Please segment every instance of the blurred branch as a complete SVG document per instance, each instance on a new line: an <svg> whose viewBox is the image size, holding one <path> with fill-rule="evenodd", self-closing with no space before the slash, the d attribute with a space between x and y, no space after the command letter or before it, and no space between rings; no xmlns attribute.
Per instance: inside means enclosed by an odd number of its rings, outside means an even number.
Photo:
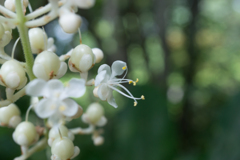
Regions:
<svg viewBox="0 0 240 160"><path fill-rule="evenodd" d="M167 0L154 0L153 4L154 4L155 19L159 28L159 36L161 40L162 44L161 43L164 53L164 70L163 74L156 76L158 77L153 77L155 82L158 83L161 81L163 87L167 88L166 80L168 75L170 71L170 59L169 61L170 52L169 47L166 40L166 33L168 25L167 26L167 21L165 16L169 5L170 5L171 1Z"/></svg>
<svg viewBox="0 0 240 160"><path fill-rule="evenodd" d="M185 95L183 101L182 116L180 120L181 134L183 142L182 144L185 145L182 147L188 147L193 141L191 140L191 136L193 133L193 129L191 125L192 119L192 109L193 105L190 100L190 96L194 87L193 80L198 58L198 50L195 44L195 38L197 30L197 24L196 24L198 20L199 8L198 8L200 0L188 0L189 9L192 17L190 22L188 26L186 26L185 31L185 32L187 36L187 48L189 59L189 64L184 68L184 72L183 72L185 79Z"/></svg>

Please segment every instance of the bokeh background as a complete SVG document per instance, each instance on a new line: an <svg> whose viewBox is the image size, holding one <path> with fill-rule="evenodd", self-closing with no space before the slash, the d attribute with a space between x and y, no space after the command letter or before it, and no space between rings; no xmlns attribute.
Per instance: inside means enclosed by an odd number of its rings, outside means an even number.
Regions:
<svg viewBox="0 0 240 160"><path fill-rule="evenodd" d="M76 136L74 143L80 147L82 153L75 159L90 160L196 160L240 160L240 44L240 0L98 0L93 8L86 10L81 9L77 12L82 16L83 22L81 27L83 43L93 48L98 47L104 51L105 56L102 62L111 65L114 60L122 60L127 62L129 70L128 78L140 80L137 86L125 85L137 97L145 94L146 101L139 101L137 106L133 108L133 101L118 94L114 94L119 107L116 109L104 102L99 102L104 106L108 123L104 128L105 144L96 148L92 143L91 136ZM56 20L44 27L49 36L55 39L58 55L64 54L69 50L79 44L79 34L67 34L62 31ZM10 160L20 154L20 148L12 139L13 129L0 127L0 159ZM84 97L76 100L85 110L90 103L100 100L93 97L92 92L93 87L90 87ZM49 159L50 149L48 148L33 155L29 160L36 160ZM29 104L29 99L26 95L16 103L21 109L23 119ZM12 42L6 47L6 51L10 54L14 42L18 36L17 30L14 29ZM78 127L88 127L78 119L68 124L69 128ZM30 0L33 10L46 4L45 0L38 1ZM42 125L42 121L32 112L29 119L35 124ZM24 61L20 43L15 53L18 60ZM80 76L69 72L61 81L65 82L70 78ZM90 72L90 77L95 77L99 63ZM4 98L4 87L1 87L1 98Z"/></svg>

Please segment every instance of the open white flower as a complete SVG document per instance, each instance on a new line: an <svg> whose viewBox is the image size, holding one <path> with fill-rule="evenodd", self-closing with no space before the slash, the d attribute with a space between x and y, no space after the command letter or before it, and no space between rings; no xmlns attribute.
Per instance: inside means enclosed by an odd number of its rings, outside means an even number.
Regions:
<svg viewBox="0 0 240 160"><path fill-rule="evenodd" d="M132 82L135 86L138 81L138 79L135 81L134 81L130 79L124 79L127 73L127 67L125 62L121 61L117 60L119 61L115 61L112 65L111 68L106 64L101 65L98 70L98 75L96 76L95 83L96 89L95 87L94 93L102 100L107 100L109 104L116 108L117 108L117 105L113 96L113 89L126 97L127 97L134 100L134 106L138 105L137 104L137 100L144 99L144 97L142 94L141 98L136 98L131 94L129 90L122 85L120 84L123 83L127 83L131 84ZM125 90L127 93L127 94L117 89L118 86ZM116 76L119 76L123 74L125 71L125 74L123 78L116 78Z"/></svg>
<svg viewBox="0 0 240 160"><path fill-rule="evenodd" d="M59 124L63 117L71 117L75 115L78 111L78 104L73 100L68 97L72 97L77 98L84 95L86 89L85 86L85 82L83 79L79 79L73 78L68 83L66 87L65 88L60 80L58 80L54 79L47 82L41 79L37 79L32 81L28 84L26 88L26 92L27 94L32 96L39 97L43 96L44 98L39 101L40 102L36 104L35 109L36 114L41 118L49 118L49 119L53 124L54 125Z"/></svg>

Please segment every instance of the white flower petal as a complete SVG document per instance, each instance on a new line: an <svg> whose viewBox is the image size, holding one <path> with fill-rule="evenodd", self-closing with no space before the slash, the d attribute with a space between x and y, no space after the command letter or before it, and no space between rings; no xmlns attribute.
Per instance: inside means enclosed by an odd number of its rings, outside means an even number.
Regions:
<svg viewBox="0 0 240 160"><path fill-rule="evenodd" d="M33 68L33 72L36 77L44 80L49 80L49 77L46 72L43 65L41 64L34 64Z"/></svg>
<svg viewBox="0 0 240 160"><path fill-rule="evenodd" d="M51 98L55 97L59 97L62 93L64 89L64 87L61 81L56 79L51 79L53 80L48 81L46 85L45 94L46 97L50 97Z"/></svg>
<svg viewBox="0 0 240 160"><path fill-rule="evenodd" d="M86 91L85 80L83 79L72 78L68 83L61 95L60 99L64 99L68 97L71 97L78 98L84 95L85 91Z"/></svg>
<svg viewBox="0 0 240 160"><path fill-rule="evenodd" d="M106 74L107 76L107 74L106 70L104 70L99 73L97 75L95 79L95 86L97 86L101 83L106 82L108 80Z"/></svg>
<svg viewBox="0 0 240 160"><path fill-rule="evenodd" d="M122 61L116 60L118 61L113 62L112 67L111 65L112 71L112 73L111 78L112 78L118 75L122 75L127 68L126 63Z"/></svg>
<svg viewBox="0 0 240 160"><path fill-rule="evenodd" d="M56 103L50 99L43 99L36 105L35 110L36 114L41 118L47 118L54 114L56 111L57 107L58 107Z"/></svg>
<svg viewBox="0 0 240 160"><path fill-rule="evenodd" d="M61 62L60 65L60 67L57 73L56 79L57 78L58 79L65 75L65 74L67 71L67 64L65 62Z"/></svg>
<svg viewBox="0 0 240 160"><path fill-rule="evenodd" d="M58 126L64 123L64 119L62 118L64 118L57 110L53 115L48 118L48 122L51 127L60 127Z"/></svg>
<svg viewBox="0 0 240 160"><path fill-rule="evenodd" d="M102 116L100 120L98 121L96 125L100 127L103 127L105 124L106 126L107 120L105 116Z"/></svg>
<svg viewBox="0 0 240 160"><path fill-rule="evenodd" d="M40 96L44 96L45 91L44 93L44 91L47 83L45 80L41 79L36 79L28 83L28 85L26 87L26 94L27 94L31 96L39 97Z"/></svg>
<svg viewBox="0 0 240 160"><path fill-rule="evenodd" d="M80 151L79 147L75 146L74 149L74 153L72 157L69 159L72 159L76 157L78 154L79 156Z"/></svg>
<svg viewBox="0 0 240 160"><path fill-rule="evenodd" d="M109 95L107 99L108 103L114 107L115 108L119 107L118 106L116 103L115 98L114 99L113 94L109 94Z"/></svg>
<svg viewBox="0 0 240 160"><path fill-rule="evenodd" d="M70 117L75 115L78 111L78 105L74 100L70 99L64 99L66 100L62 101L63 107L66 107L62 109L64 110L61 110L61 105L59 109L61 111L63 115Z"/></svg>
<svg viewBox="0 0 240 160"><path fill-rule="evenodd" d="M107 73L110 77L111 75L111 70L109 65L105 64L104 64L100 66L98 70L98 74L103 71L106 70Z"/></svg>
<svg viewBox="0 0 240 160"><path fill-rule="evenodd" d="M108 84L101 84L98 89L98 95L101 100L107 100L107 99L109 95L109 94L113 94L110 92L112 92L112 88L111 90L107 85Z"/></svg>

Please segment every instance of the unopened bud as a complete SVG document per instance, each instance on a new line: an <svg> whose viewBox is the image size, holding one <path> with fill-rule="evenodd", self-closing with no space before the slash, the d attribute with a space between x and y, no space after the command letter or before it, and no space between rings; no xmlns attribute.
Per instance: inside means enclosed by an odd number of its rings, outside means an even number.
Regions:
<svg viewBox="0 0 240 160"><path fill-rule="evenodd" d="M69 132L66 126L62 125L59 126L56 126L52 128L51 129L49 132L49 137L48 142L49 146L51 146L54 140L60 137L59 131L61 134L61 136L66 137L68 137L68 132Z"/></svg>
<svg viewBox="0 0 240 160"><path fill-rule="evenodd" d="M59 19L59 23L62 28L65 31L63 32L69 33L73 33L77 32L78 28L80 27L82 20L80 16L75 14L75 13L70 12L66 12L62 14L61 14Z"/></svg>
<svg viewBox="0 0 240 160"><path fill-rule="evenodd" d="M80 117L83 113L83 110L81 106L78 106L78 110L76 114L70 118L75 119L76 119Z"/></svg>
<svg viewBox="0 0 240 160"><path fill-rule="evenodd" d="M9 88L14 89L20 89L26 85L27 79L25 72L23 68L18 61L14 60L10 60L6 62L2 65L0 72L1 79L2 85L3 85Z"/></svg>
<svg viewBox="0 0 240 160"><path fill-rule="evenodd" d="M98 63L103 59L104 55L101 49L97 48L93 48L92 50L94 55L95 55L96 59L96 63Z"/></svg>
<svg viewBox="0 0 240 160"><path fill-rule="evenodd" d="M0 121L1 125L2 125L6 126L4 125L10 126L14 128L15 127L21 122L20 111L16 105L12 103L8 106L0 108Z"/></svg>
<svg viewBox="0 0 240 160"><path fill-rule="evenodd" d="M48 46L44 46L47 45L47 38L48 40L46 33L40 28L31 28L33 29L29 29L29 37L32 53L40 53L46 49L44 48Z"/></svg>
<svg viewBox="0 0 240 160"><path fill-rule="evenodd" d="M33 72L36 77L42 79L47 80L55 78L59 78L63 76L66 73L67 69L67 64L64 62L60 62L59 57L54 53L50 51L43 51L43 52L39 54L36 58L34 62L33 68Z"/></svg>
<svg viewBox="0 0 240 160"><path fill-rule="evenodd" d="M93 137L93 141L95 146L99 146L103 144L104 142L104 138L101 136L97 136L99 137Z"/></svg>
<svg viewBox="0 0 240 160"><path fill-rule="evenodd" d="M95 62L95 57L90 47L86 46L88 45L80 44L82 45L78 45L72 52L71 56L69 60L69 67L71 71L76 72L76 70L80 72L86 72L94 66Z"/></svg>
<svg viewBox="0 0 240 160"><path fill-rule="evenodd" d="M101 118L104 114L104 110L102 106L98 103L92 103L87 109L86 114L85 112L87 120L87 121L93 124L97 124L97 123Z"/></svg>
<svg viewBox="0 0 240 160"><path fill-rule="evenodd" d="M26 122L21 122L16 128L13 134L13 138L16 143L22 146L28 146L32 144L36 141L37 141L38 137L38 135L36 131L35 126L30 122L24 121Z"/></svg>
<svg viewBox="0 0 240 160"><path fill-rule="evenodd" d="M8 9L14 12L15 12L16 8L15 4L15 0L5 0L4 6ZM23 9L25 13L26 7L27 7L29 2L27 1L29 0L21 0L24 8Z"/></svg>
<svg viewBox="0 0 240 160"><path fill-rule="evenodd" d="M51 151L53 156L60 158L62 160L64 160L71 159L71 158L74 154L74 145L73 143L69 138L65 137L60 137L55 140L54 141L51 147Z"/></svg>

